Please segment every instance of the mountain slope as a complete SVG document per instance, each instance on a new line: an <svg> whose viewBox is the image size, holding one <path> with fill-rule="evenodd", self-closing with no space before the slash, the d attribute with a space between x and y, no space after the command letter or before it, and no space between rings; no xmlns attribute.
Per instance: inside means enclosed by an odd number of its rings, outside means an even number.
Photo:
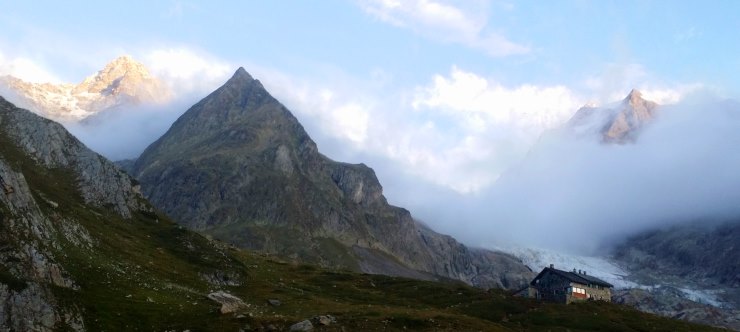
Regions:
<svg viewBox="0 0 740 332"><path fill-rule="evenodd" d="M279 254L296 260L369 272L429 279L440 277L456 279L480 286L512 288L527 282L532 273L513 257L503 254L467 248L450 237L438 234L415 221L408 211L388 204L373 170L362 164L354 165L332 161L319 153L317 147L294 116L241 67L227 83L193 106L175 122L167 133L145 150L135 163L132 172L141 183L146 196L159 208L183 224L243 247Z"/></svg>
<svg viewBox="0 0 740 332"><path fill-rule="evenodd" d="M77 122L108 110L139 105L143 103L154 103L166 101L170 98L170 93L164 84L150 74L144 66L129 56L121 56L108 64L94 75L86 78L79 84L30 83L11 76L0 76L0 88L5 91L4 95L16 104L33 111L47 118L64 122Z"/></svg>
<svg viewBox="0 0 740 332"><path fill-rule="evenodd" d="M148 297L163 303L180 303L183 296L201 297L210 285L206 280L219 280L205 276L230 275L237 280L245 274L235 268L238 264L200 236L177 229L172 223L153 213L153 209L142 197L132 179L104 158L89 150L58 124L21 109L0 98L0 174L3 190L0 196L0 330L33 331L100 329L104 327L131 325L131 317L152 317L151 308L139 302ZM189 312L206 320L211 302ZM184 250L187 243L195 253Z"/></svg>

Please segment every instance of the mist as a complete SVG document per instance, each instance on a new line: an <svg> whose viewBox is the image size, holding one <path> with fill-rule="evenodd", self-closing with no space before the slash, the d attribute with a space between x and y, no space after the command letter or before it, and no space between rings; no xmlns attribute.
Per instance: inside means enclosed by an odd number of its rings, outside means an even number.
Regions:
<svg viewBox="0 0 740 332"><path fill-rule="evenodd" d="M94 115L80 122L72 123L63 123L64 127L91 149L113 161L136 158L152 143L164 134L176 119L198 100L194 98L182 98L162 105L152 105L152 104L109 109Z"/></svg>
<svg viewBox="0 0 740 332"><path fill-rule="evenodd" d="M612 245L631 235L648 230L690 222L697 222L710 225L740 218L740 103L704 97L695 97L677 105L661 107L658 117L641 131L635 143L604 145L596 135L583 135L566 128L545 133L523 160L503 174L491 187L473 196L445 194L444 199L432 198L425 204L420 202L426 195L416 191L410 205L413 213L436 229L447 232L470 245L488 247L527 246L557 250L566 253L592 255L604 253ZM404 194L394 193L402 202Z"/></svg>

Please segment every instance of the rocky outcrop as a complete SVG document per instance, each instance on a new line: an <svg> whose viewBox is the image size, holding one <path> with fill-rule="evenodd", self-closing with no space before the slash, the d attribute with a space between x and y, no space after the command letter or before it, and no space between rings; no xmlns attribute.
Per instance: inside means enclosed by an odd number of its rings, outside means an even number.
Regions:
<svg viewBox="0 0 740 332"><path fill-rule="evenodd" d="M216 291L218 292L213 292L207 295L208 298L220 304L221 304L220 310L221 314L227 314L236 312L246 307L246 305L243 300L233 295L223 291Z"/></svg>
<svg viewBox="0 0 740 332"><path fill-rule="evenodd" d="M450 237L436 233L414 220L407 210L387 204L382 188L372 169L362 164L354 165L333 161L319 153L317 147L294 116L241 67L227 83L193 106L174 123L168 132L145 150L132 167L132 174L141 182L144 193L159 208L183 224L243 247L278 254L295 260L376 273L426 278L452 278L483 287L516 287L528 281L532 273L514 257L501 253L470 249Z"/></svg>
<svg viewBox="0 0 740 332"><path fill-rule="evenodd" d="M22 173L14 171L2 155L0 158L0 177L5 185L13 191L0 193L0 268L0 330L31 331L52 331L56 327L65 325L75 330L83 330L84 324L79 312L74 308L59 306L50 286L74 289L75 284L66 271L57 262L55 255L47 249L55 246L54 238L58 231L54 224L42 211L31 190Z"/></svg>
<svg viewBox="0 0 740 332"><path fill-rule="evenodd" d="M80 121L101 112L127 106L133 106L145 103L160 103L171 99L171 94L164 84L150 74L145 67L129 56L122 56L109 63L106 67L94 75L86 78L79 84L30 83L11 76L0 77L0 88L7 90L6 97L11 99L15 104L33 111L43 116L57 121L68 122Z"/></svg>

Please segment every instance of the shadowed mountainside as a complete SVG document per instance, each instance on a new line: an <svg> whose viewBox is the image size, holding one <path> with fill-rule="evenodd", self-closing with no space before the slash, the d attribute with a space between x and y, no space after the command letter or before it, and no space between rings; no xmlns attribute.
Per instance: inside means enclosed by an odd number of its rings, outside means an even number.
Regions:
<svg viewBox="0 0 740 332"><path fill-rule="evenodd" d="M405 276L424 279L451 278L484 287L515 288L527 282L533 274L516 259L506 254L468 248L450 237L436 233L413 219L408 211L388 204L373 170L363 164L350 164L333 161L319 153L317 147L294 116L241 67L228 82L192 107L175 122L167 133L145 150L132 167L131 172L142 184L143 191L153 204L184 225L245 248L277 254L299 261L352 269L358 271Z"/></svg>

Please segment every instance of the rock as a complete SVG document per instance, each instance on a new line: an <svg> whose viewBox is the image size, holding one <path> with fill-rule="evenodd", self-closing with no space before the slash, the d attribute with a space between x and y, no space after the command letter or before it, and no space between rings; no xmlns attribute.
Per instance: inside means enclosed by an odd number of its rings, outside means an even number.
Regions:
<svg viewBox="0 0 740 332"><path fill-rule="evenodd" d="M291 326L289 330L292 331L310 331L314 328L312 324L309 320L305 320L300 322L299 322Z"/></svg>
<svg viewBox="0 0 740 332"><path fill-rule="evenodd" d="M271 305L275 307L277 307L281 305L281 301L280 301L276 299L268 299L267 302Z"/></svg>
<svg viewBox="0 0 740 332"><path fill-rule="evenodd" d="M222 305L219 311L223 314L226 314L235 312L245 307L246 305L241 299L235 296L225 292L221 291L216 291L218 292L213 292L207 295L208 298Z"/></svg>
<svg viewBox="0 0 740 332"><path fill-rule="evenodd" d="M314 317L313 320L315 322L319 325L326 326L336 323L336 318L330 315L322 315L320 316Z"/></svg>

